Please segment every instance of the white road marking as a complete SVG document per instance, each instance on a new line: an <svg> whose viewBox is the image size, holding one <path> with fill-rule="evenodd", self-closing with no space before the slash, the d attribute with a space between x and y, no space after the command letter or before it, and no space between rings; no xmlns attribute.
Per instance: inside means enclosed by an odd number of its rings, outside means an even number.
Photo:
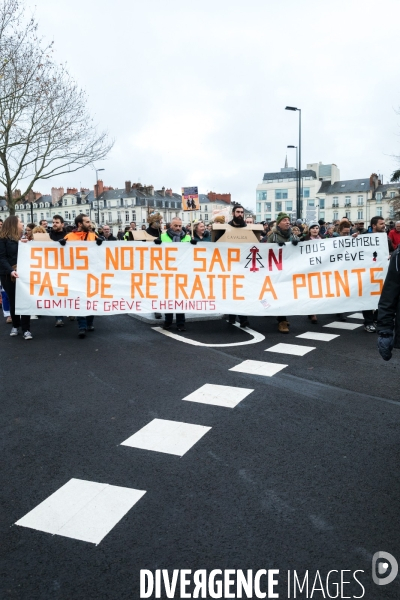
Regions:
<svg viewBox="0 0 400 600"><path fill-rule="evenodd" d="M347 315L348 318L361 319L363 320L364 318L362 313L354 313L350 315Z"/></svg>
<svg viewBox="0 0 400 600"><path fill-rule="evenodd" d="M300 335L296 336L296 337L304 339L308 339L312 340L323 341L327 342L341 336L338 334L329 334L316 332L312 331L313 332L306 332Z"/></svg>
<svg viewBox="0 0 400 600"><path fill-rule="evenodd" d="M121 445L182 456L209 431L212 427L161 419L156 418L126 440Z"/></svg>
<svg viewBox="0 0 400 600"><path fill-rule="evenodd" d="M199 342L182 335L175 334L168 330L164 330L160 327L153 327L152 329L166 336L185 343L192 345L206 347L224 347L239 346L253 344L258 343L264 340L265 336L256 331L249 328L243 329L244 332L248 333L253 336L253 339L241 342L220 344L208 344ZM233 324L240 329L241 329L239 324Z"/></svg>
<svg viewBox="0 0 400 600"><path fill-rule="evenodd" d="M303 356L312 351L316 349L315 347L304 346L292 344L278 343L278 344L265 350L265 351L278 353L283 354L287 354L299 356Z"/></svg>
<svg viewBox="0 0 400 600"><path fill-rule="evenodd" d="M351 323L338 321L333 322L329 324L323 326L332 328L348 330L353 330L357 328L362 326L362 324L355 323Z"/></svg>
<svg viewBox="0 0 400 600"><path fill-rule="evenodd" d="M147 491L116 486L73 478L26 515L16 522L16 525L87 542L98 544Z"/></svg>
<svg viewBox="0 0 400 600"><path fill-rule="evenodd" d="M205 384L197 390L182 399L188 401L201 403L221 406L230 408L234 408L238 404L251 393L255 390L244 388L238 387L226 386L211 384Z"/></svg>
<svg viewBox="0 0 400 600"><path fill-rule="evenodd" d="M228 370L251 374L267 376L272 376L288 366L289 365L284 365L275 363L271 363L262 361L247 360Z"/></svg>

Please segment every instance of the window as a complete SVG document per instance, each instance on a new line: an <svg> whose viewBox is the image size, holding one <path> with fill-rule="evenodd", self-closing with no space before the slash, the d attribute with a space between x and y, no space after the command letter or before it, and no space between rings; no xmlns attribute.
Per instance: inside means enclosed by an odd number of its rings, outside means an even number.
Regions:
<svg viewBox="0 0 400 600"><path fill-rule="evenodd" d="M37 213L33 213L33 221L36 223L38 219L37 218Z"/></svg>
<svg viewBox="0 0 400 600"><path fill-rule="evenodd" d="M20 217L21 222L24 223L24 214L21 214Z"/></svg>
<svg viewBox="0 0 400 600"><path fill-rule="evenodd" d="M309 198L310 196L310 188L305 187L304 189L303 187L303 198Z"/></svg>
<svg viewBox="0 0 400 600"><path fill-rule="evenodd" d="M90 216L90 210L88 209L86 209L86 215L89 216Z"/></svg>
<svg viewBox="0 0 400 600"><path fill-rule="evenodd" d="M271 212L271 202L266 202L264 205L264 212Z"/></svg>
<svg viewBox="0 0 400 600"><path fill-rule="evenodd" d="M275 209L277 212L281 212L282 210L282 202L275 202Z"/></svg>
<svg viewBox="0 0 400 600"><path fill-rule="evenodd" d="M320 211L319 216L322 220L323 219L325 218L325 213L324 211Z"/></svg>
<svg viewBox="0 0 400 600"><path fill-rule="evenodd" d="M345 217L349 220L350 220L350 211L346 211L345 213Z"/></svg>
<svg viewBox="0 0 400 600"><path fill-rule="evenodd" d="M72 212L72 219L75 219L76 215L76 211L74 209Z"/></svg>
<svg viewBox="0 0 400 600"><path fill-rule="evenodd" d="M67 206L67 199L64 199L63 201L63 205L66 206Z"/></svg>
<svg viewBox="0 0 400 600"><path fill-rule="evenodd" d="M64 211L64 216L67 220L68 218L68 212L66 211Z"/></svg>
<svg viewBox="0 0 400 600"><path fill-rule="evenodd" d="M345 196L345 207L350 206L351 206L351 196Z"/></svg>
<svg viewBox="0 0 400 600"><path fill-rule="evenodd" d="M377 202L381 202L382 198L382 194L383 193L380 192L376 193L376 200Z"/></svg>
<svg viewBox="0 0 400 600"><path fill-rule="evenodd" d="M332 202L332 207L338 207L339 205L339 201L337 196L334 196Z"/></svg>
<svg viewBox="0 0 400 600"><path fill-rule="evenodd" d="M121 212L119 211L117 211L117 221L118 223L122 223L121 214Z"/></svg>
<svg viewBox="0 0 400 600"><path fill-rule="evenodd" d="M130 215L129 211L125 211L125 222L128 223L129 223L129 213Z"/></svg>
<svg viewBox="0 0 400 600"><path fill-rule="evenodd" d="M205 221L208 221L209 218L207 212L205 215Z"/></svg>
<svg viewBox="0 0 400 600"><path fill-rule="evenodd" d="M46 212L46 220L50 219L50 213L48 212Z"/></svg>
<svg viewBox="0 0 400 600"><path fill-rule="evenodd" d="M275 190L275 199L278 200L283 199L287 199L288 197L288 190L286 189L282 189L280 190Z"/></svg>
<svg viewBox="0 0 400 600"><path fill-rule="evenodd" d="M136 212L134 211L132 211L132 218L131 220L136 222Z"/></svg>
<svg viewBox="0 0 400 600"><path fill-rule="evenodd" d="M96 209L97 209L97 201L93 201L93 208Z"/></svg>
<svg viewBox="0 0 400 600"><path fill-rule="evenodd" d="M206 205L204 208L205 213L206 212L208 212L208 209Z"/></svg>
<svg viewBox="0 0 400 600"><path fill-rule="evenodd" d="M333 212L333 220L338 220L338 212Z"/></svg>
<svg viewBox="0 0 400 600"><path fill-rule="evenodd" d="M105 223L105 219L103 211L101 214L101 224L104 224Z"/></svg>
<svg viewBox="0 0 400 600"><path fill-rule="evenodd" d="M392 192L394 191L390 192L390 198L394 198L396 194L396 192Z"/></svg>
<svg viewBox="0 0 400 600"><path fill-rule="evenodd" d="M261 203L258 202L257 205L257 212L260 213L261 213Z"/></svg>
<svg viewBox="0 0 400 600"><path fill-rule="evenodd" d="M311 208L315 207L315 201L313 198L312 200L308 200L307 202L307 206L309 207L313 207Z"/></svg>
<svg viewBox="0 0 400 600"><path fill-rule="evenodd" d="M72 205L75 205L76 204L76 200L74 197L71 202Z"/></svg>
<svg viewBox="0 0 400 600"><path fill-rule="evenodd" d="M363 200L363 196L362 195L358 195L357 200L357 204L358 206L362 206L364 204Z"/></svg>
<svg viewBox="0 0 400 600"><path fill-rule="evenodd" d="M40 213L40 220L44 220L44 213Z"/></svg>
<svg viewBox="0 0 400 600"><path fill-rule="evenodd" d="M326 209L325 208L325 199L319 199L319 208L322 210Z"/></svg>
<svg viewBox="0 0 400 600"><path fill-rule="evenodd" d="M382 209L383 211L382 207L377 207L376 212L376 216L382 217Z"/></svg>
<svg viewBox="0 0 400 600"><path fill-rule="evenodd" d="M286 212L292 212L293 208L293 204L292 201L287 201L286 204Z"/></svg>
<svg viewBox="0 0 400 600"><path fill-rule="evenodd" d="M363 215L363 210L358 210L357 217L358 219L362 219L364 218Z"/></svg>
<svg viewBox="0 0 400 600"><path fill-rule="evenodd" d="M101 210L104 208L104 201L99 201L99 206Z"/></svg>
<svg viewBox="0 0 400 600"><path fill-rule="evenodd" d="M111 223L112 221L112 213L110 212L108 212L108 222Z"/></svg>

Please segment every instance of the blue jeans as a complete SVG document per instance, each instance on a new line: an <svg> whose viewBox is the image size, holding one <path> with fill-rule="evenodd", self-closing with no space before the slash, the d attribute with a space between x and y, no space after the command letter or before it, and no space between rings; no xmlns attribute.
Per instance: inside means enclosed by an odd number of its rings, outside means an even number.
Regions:
<svg viewBox="0 0 400 600"><path fill-rule="evenodd" d="M79 329L85 329L85 330L93 325L94 318L94 314L90 316L82 317L78 316L77 318L78 326Z"/></svg>

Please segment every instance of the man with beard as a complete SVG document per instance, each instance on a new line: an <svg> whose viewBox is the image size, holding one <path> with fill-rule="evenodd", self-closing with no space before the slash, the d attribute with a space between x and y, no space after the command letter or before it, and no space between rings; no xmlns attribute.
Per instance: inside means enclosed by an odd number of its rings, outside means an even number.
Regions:
<svg viewBox="0 0 400 600"><path fill-rule="evenodd" d="M98 246L102 245L103 240L97 236L93 231L92 233L90 218L84 214L79 214L75 219L76 230L69 233L62 239L58 242L64 247L67 241L77 241L81 242L86 241L95 241ZM94 331L93 320L94 322L94 315L88 316L78 316L77 318L79 331L78 335L81 339L85 338L87 331L91 332Z"/></svg>
<svg viewBox="0 0 400 600"><path fill-rule="evenodd" d="M281 247L290 241L293 245L298 245L299 238L292 233L289 216L285 213L279 213L279 214L276 220L276 224L271 231L267 238L267 243L278 243ZM278 328L279 332L287 334L289 333L289 325L286 316L277 316L278 324Z"/></svg>
<svg viewBox="0 0 400 600"><path fill-rule="evenodd" d="M244 217L244 207L238 204L235 204L232 209L232 220L228 222L229 225L236 228L240 228L247 227ZM230 324L236 324L236 317L238 316L240 325L240 327L244 328L249 327L248 317L244 315L232 315L228 315L228 319ZM226 232L223 230L216 232L215 242Z"/></svg>
<svg viewBox="0 0 400 600"><path fill-rule="evenodd" d="M52 227L49 232L49 235L52 241L57 241L57 242L65 237L66 233L64 226L64 220L62 216L60 215L55 215L53 218L53 223Z"/></svg>

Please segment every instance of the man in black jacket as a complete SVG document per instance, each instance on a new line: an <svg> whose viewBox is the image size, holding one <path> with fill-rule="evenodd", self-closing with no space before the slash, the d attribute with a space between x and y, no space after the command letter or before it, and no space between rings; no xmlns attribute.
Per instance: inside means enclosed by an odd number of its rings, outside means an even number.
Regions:
<svg viewBox="0 0 400 600"><path fill-rule="evenodd" d="M117 239L112 233L111 229L109 225L104 225L103 228L103 237L104 241L117 241Z"/></svg>
<svg viewBox="0 0 400 600"><path fill-rule="evenodd" d="M66 233L64 226L64 220L62 216L60 215L55 215L53 218L53 223L52 227L49 232L50 239L57 242L65 237Z"/></svg>
<svg viewBox="0 0 400 600"><path fill-rule="evenodd" d="M378 330L378 349L383 359L387 361L391 359L393 348L400 349L400 248L397 248L391 258L387 275L384 284L378 307L378 320L377 324Z"/></svg>

